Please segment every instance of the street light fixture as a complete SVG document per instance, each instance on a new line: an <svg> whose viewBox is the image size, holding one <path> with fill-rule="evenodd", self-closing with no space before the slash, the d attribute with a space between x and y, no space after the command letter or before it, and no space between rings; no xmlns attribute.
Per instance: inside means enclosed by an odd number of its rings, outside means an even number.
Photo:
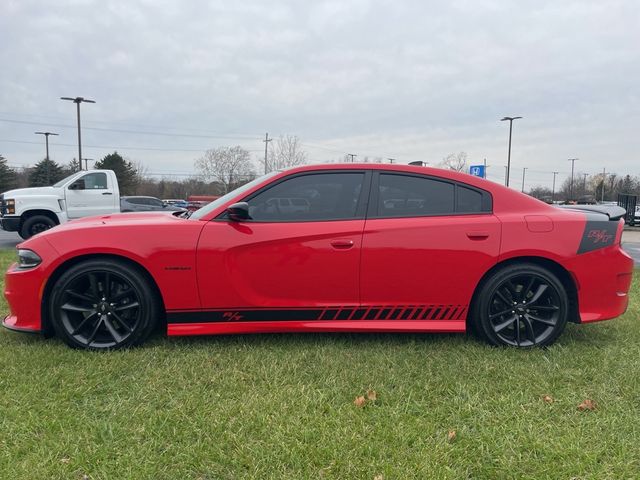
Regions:
<svg viewBox="0 0 640 480"><path fill-rule="evenodd" d="M43 135L45 136L46 151L47 171L47 184L50 184L50 166L51 168L49 161L49 146L48 139L50 135L58 136L58 134L57 133L49 132L34 132L34 134Z"/></svg>
<svg viewBox="0 0 640 480"><path fill-rule="evenodd" d="M43 135L45 136L46 150L46 159L48 162L49 158L49 146L48 139L50 135L58 136L58 134L57 133L49 132L34 132L34 134Z"/></svg>
<svg viewBox="0 0 640 480"><path fill-rule="evenodd" d="M514 120L524 118L520 116L510 117L505 116L500 121L509 121L510 123L509 135L508 154L508 160L506 174L505 186L509 186L510 163L511 148L512 132L512 124Z"/></svg>
<svg viewBox="0 0 640 480"><path fill-rule="evenodd" d="M85 162L85 170L89 171L88 170L88 161L96 162L95 161L95 159L89 158L85 158L83 159ZM82 166L80 163L80 167L82 170Z"/></svg>
<svg viewBox="0 0 640 480"><path fill-rule="evenodd" d="M77 118L78 140L78 158L80 165L80 169L82 169L82 164L81 141L81 133L80 110L80 104L84 102L85 103L96 103L94 100L86 99L82 97L74 97L76 98L68 97L60 97L60 99L65 100L71 101L75 103L77 107Z"/></svg>

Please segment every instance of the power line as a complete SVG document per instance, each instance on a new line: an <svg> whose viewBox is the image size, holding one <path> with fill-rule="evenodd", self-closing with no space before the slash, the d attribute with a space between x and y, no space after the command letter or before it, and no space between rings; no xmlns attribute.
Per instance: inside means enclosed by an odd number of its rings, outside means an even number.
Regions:
<svg viewBox="0 0 640 480"><path fill-rule="evenodd" d="M257 140L258 136L242 134L208 135L185 134L165 132L144 131L121 129L98 127L83 127L84 130L88 130L109 132L133 134L175 137L204 138L208 138L217 139L221 138L225 139L232 138L253 139ZM56 124L10 119L0 118L0 122L31 125L42 125L53 126L61 128L78 128L76 126L65 124Z"/></svg>

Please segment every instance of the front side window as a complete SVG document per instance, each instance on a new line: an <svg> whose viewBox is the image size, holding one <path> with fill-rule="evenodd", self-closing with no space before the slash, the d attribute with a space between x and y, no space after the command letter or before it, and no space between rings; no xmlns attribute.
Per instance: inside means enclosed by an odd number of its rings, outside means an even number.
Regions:
<svg viewBox="0 0 640 480"><path fill-rule="evenodd" d="M92 173L84 176L83 178L85 186L85 189L107 189L107 175L104 173Z"/></svg>
<svg viewBox="0 0 640 480"><path fill-rule="evenodd" d="M277 222L343 220L356 218L356 213L365 173L357 172L337 172L335 173L319 173L299 175L285 180L260 192L246 200L249 205L249 215L254 221Z"/></svg>

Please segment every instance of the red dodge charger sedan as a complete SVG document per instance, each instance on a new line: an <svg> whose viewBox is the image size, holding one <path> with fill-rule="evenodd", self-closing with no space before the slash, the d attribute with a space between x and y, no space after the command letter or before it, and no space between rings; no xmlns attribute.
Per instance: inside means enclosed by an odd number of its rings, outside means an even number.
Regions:
<svg viewBox="0 0 640 480"><path fill-rule="evenodd" d="M567 322L584 323L614 318L626 310L634 262L620 247L623 221L610 211L581 211L554 207L484 179L441 169L397 165L335 164L299 167L266 175L225 195L191 215L175 216L162 213L120 214L76 220L44 232L18 245L18 260L6 273L5 294L11 309L3 324L9 329L57 335L72 347L100 350L140 345L157 326L165 327L169 336L291 331L460 332L471 330L491 344L524 347L548 345L558 338Z"/></svg>

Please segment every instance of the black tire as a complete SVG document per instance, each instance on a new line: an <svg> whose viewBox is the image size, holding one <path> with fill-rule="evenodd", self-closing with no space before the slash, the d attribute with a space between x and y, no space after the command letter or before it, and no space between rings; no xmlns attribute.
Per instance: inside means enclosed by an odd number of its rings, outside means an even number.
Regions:
<svg viewBox="0 0 640 480"><path fill-rule="evenodd" d="M512 346L520 348L542 347L552 344L562 333L567 323L569 312L569 300L565 287L551 271L535 264L523 264L510 265L495 272L480 285L472 311L471 330L492 345L501 346Z"/></svg>
<svg viewBox="0 0 640 480"><path fill-rule="evenodd" d="M49 309L51 321L57 335L71 347L93 350L108 350L125 348L140 345L147 339L156 326L160 311L159 302L154 290L145 276L137 269L124 262L112 259L96 259L84 261L71 267L57 279L49 297Z"/></svg>
<svg viewBox="0 0 640 480"><path fill-rule="evenodd" d="M20 231L20 235L23 239L27 239L41 232L49 229L57 225L51 218L44 215L35 215L26 219L23 223L22 227Z"/></svg>

